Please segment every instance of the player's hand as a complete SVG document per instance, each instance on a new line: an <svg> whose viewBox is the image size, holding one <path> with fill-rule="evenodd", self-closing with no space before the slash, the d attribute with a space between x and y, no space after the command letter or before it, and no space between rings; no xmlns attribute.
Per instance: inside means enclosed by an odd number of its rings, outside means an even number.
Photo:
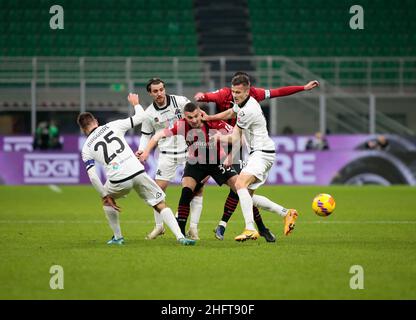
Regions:
<svg viewBox="0 0 416 320"><path fill-rule="evenodd" d="M140 162L142 162L144 164L148 158L149 154L145 151L142 151L139 156L138 159L139 157Z"/></svg>
<svg viewBox="0 0 416 320"><path fill-rule="evenodd" d="M128 97L127 98L131 105L134 106L138 105L139 103L139 98L138 94L129 93Z"/></svg>
<svg viewBox="0 0 416 320"><path fill-rule="evenodd" d="M121 212L121 208L117 205L115 201L112 197L107 195L108 196L103 197L102 200L104 206L109 206L116 210L116 211Z"/></svg>
<svg viewBox="0 0 416 320"><path fill-rule="evenodd" d="M232 158L229 154L224 161L223 164L223 166L226 168L228 168L232 166Z"/></svg>
<svg viewBox="0 0 416 320"><path fill-rule="evenodd" d="M314 81L311 81L307 84L304 86L304 90L311 90L320 85L318 81L316 80L312 80Z"/></svg>
<svg viewBox="0 0 416 320"><path fill-rule="evenodd" d="M137 150L135 153L136 158L140 160L140 157L143 152L143 150Z"/></svg>
<svg viewBox="0 0 416 320"><path fill-rule="evenodd" d="M205 94L201 92L197 92L194 97L195 101L201 101L203 99L204 95Z"/></svg>
<svg viewBox="0 0 416 320"><path fill-rule="evenodd" d="M208 121L210 120L210 116L205 112L206 111L200 110L203 122L204 121Z"/></svg>

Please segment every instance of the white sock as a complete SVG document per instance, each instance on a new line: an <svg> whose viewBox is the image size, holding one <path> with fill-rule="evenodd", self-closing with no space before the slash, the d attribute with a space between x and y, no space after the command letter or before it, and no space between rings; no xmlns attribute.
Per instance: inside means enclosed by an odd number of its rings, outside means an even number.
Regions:
<svg viewBox="0 0 416 320"><path fill-rule="evenodd" d="M194 196L190 204L190 228L192 228L197 229L202 211L203 203L203 197L201 196Z"/></svg>
<svg viewBox="0 0 416 320"><path fill-rule="evenodd" d="M263 196L257 195L253 195L252 199L253 201L254 206L255 206L262 209L267 211L276 213L281 216L284 217L287 215L288 209L285 208L278 204Z"/></svg>
<svg viewBox="0 0 416 320"><path fill-rule="evenodd" d="M156 227L163 227L163 220L160 214L154 209L153 210L155 222Z"/></svg>
<svg viewBox="0 0 416 320"><path fill-rule="evenodd" d="M162 216L163 221L174 234L177 239L184 238L184 236L181 231L176 219L173 214L172 210L169 208L165 208L160 212L161 218Z"/></svg>
<svg viewBox="0 0 416 320"><path fill-rule="evenodd" d="M219 225L223 226L225 229L227 226L227 222L221 220L219 223Z"/></svg>
<svg viewBox="0 0 416 320"><path fill-rule="evenodd" d="M109 206L103 206L103 209L105 213L111 229L112 229L115 239L119 239L122 238L121 230L119 220L119 213L113 208Z"/></svg>
<svg viewBox="0 0 416 320"><path fill-rule="evenodd" d="M238 189L237 193L239 197L239 201L243 214L247 230L256 230L254 226L253 211L252 206L253 208L253 202L252 197L251 197L247 188L244 188L239 190Z"/></svg>

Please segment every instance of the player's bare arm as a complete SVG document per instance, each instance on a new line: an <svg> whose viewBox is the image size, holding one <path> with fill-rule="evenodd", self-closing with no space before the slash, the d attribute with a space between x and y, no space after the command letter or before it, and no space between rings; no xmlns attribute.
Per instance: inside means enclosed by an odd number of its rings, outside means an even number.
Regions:
<svg viewBox="0 0 416 320"><path fill-rule="evenodd" d="M144 151L138 150L136 153L136 155L143 164L147 159L148 159L149 155L153 149L157 146L160 139L167 137L166 131L162 130L158 132L150 139L150 140L146 147Z"/></svg>
<svg viewBox="0 0 416 320"><path fill-rule="evenodd" d="M224 120L228 120L236 117L236 115L233 109L228 109L220 113L218 113L214 115L207 115L204 111L203 116L203 120L208 121Z"/></svg>
<svg viewBox="0 0 416 320"><path fill-rule="evenodd" d="M231 134L223 134L219 133L219 132L212 136L212 140L213 139L222 143L226 143L231 144L241 141L242 131L238 126L234 126Z"/></svg>

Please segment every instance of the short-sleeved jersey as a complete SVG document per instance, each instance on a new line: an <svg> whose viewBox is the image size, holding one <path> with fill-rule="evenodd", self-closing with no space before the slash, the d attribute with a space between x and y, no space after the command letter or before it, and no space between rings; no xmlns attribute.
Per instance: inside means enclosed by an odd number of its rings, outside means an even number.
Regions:
<svg viewBox="0 0 416 320"><path fill-rule="evenodd" d="M266 89L254 87L250 87L249 95L259 102L263 101L263 100L281 96L285 96L293 94L304 90L304 86L290 86L288 87L284 87L273 89ZM217 112L222 112L228 109L233 107L234 104L232 95L231 88L225 87L210 93L204 93L204 95L200 101L208 102L212 102L216 103L217 108ZM236 118L227 120L230 125L234 126L236 122Z"/></svg>
<svg viewBox="0 0 416 320"><path fill-rule="evenodd" d="M105 169L107 179L113 182L119 182L124 179L128 178L145 169L136 157L124 138L127 131L142 122L145 117L143 108L139 105L135 107L136 113L134 116L126 119L113 121L94 129L88 136L82 148L82 159L86 167L87 171L93 167L96 162L101 164Z"/></svg>
<svg viewBox="0 0 416 320"><path fill-rule="evenodd" d="M242 129L248 150L249 153L259 150L268 151L275 151L275 146L273 140L269 136L267 128L267 123L263 113L261 107L257 101L253 97L249 97L240 106L239 110L237 114L237 126Z"/></svg>
<svg viewBox="0 0 416 320"><path fill-rule="evenodd" d="M204 121L201 128L191 128L184 118L177 121L171 129L165 129L165 135L172 136L180 135L184 137L187 145L188 145L188 162L204 164L208 163L213 164L220 164L222 160L226 157L226 153L220 142L214 141L210 141L210 135L214 134L219 130L224 133L228 133L232 132L232 126L223 121Z"/></svg>
<svg viewBox="0 0 416 320"><path fill-rule="evenodd" d="M161 130L168 128L172 128L176 121L183 118L183 111L186 104L190 102L185 96L166 95L166 107L159 108L154 102L145 111L147 116L142 125L141 134L151 135L154 134ZM186 145L182 136L172 136L160 140L158 144L159 150L170 153L181 153L186 151Z"/></svg>

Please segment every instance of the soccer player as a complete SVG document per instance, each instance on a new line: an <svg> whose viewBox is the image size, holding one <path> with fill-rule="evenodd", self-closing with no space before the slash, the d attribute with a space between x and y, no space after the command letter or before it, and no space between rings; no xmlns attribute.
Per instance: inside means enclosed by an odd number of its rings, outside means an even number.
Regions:
<svg viewBox="0 0 416 320"><path fill-rule="evenodd" d="M183 117L183 109L186 104L190 102L186 97L166 94L165 85L164 81L158 78L153 78L148 81L146 88L153 101L146 110L147 117L142 123L140 144L138 150L138 154L141 154L146 147L153 134L155 134L167 128L172 128L175 121ZM171 180L173 179L178 168L184 166L186 159L187 147L183 136L172 136L158 141L159 155L155 181L160 188L165 192ZM188 236L192 239L197 240L199 239L197 226L201 215L203 199L202 194L202 184L197 186L196 194L191 202L191 221ZM159 236L164 234L165 231L161 217L156 210L154 211L155 225L153 230L147 235L146 239L154 239Z"/></svg>
<svg viewBox="0 0 416 320"><path fill-rule="evenodd" d="M204 93L200 92L196 93L194 98L196 101L207 102L215 102L220 113L213 115L203 114L205 120L223 120L234 126L236 122L235 112L233 110L234 101L230 87L225 87L216 91ZM303 86L291 86L272 89L264 89L250 86L249 95L259 102L264 101L262 100L291 95L306 90L311 90L319 86L319 81L314 80ZM228 222L235 210L238 204L239 198L231 189L229 195L228 195L221 220L215 230L216 237L219 239L223 239L226 227ZM253 207L254 219L261 235L265 227L257 207ZM244 163L240 160L240 164L233 164L234 169L239 173L240 173ZM266 232L265 235L267 241L275 241L275 237L271 232ZM249 81L249 75L244 72L238 72L232 77L241 76L245 76Z"/></svg>
<svg viewBox="0 0 416 320"><path fill-rule="evenodd" d="M200 108L196 105L192 103L188 103L184 109L185 118L177 121L172 128L161 131L152 137L145 150L141 153L140 158L142 162L146 161L151 151L157 144L159 140L167 137L179 135L184 136L187 144L189 153L182 180L182 192L178 207L178 224L184 232L190 208L190 204L195 188L199 182L203 181L210 175L218 185L226 184L235 191L235 185L238 174L232 167L224 167L221 163L226 158L227 154L219 142L210 141L210 135L218 131L228 133L232 131L232 127L224 121L202 121L202 114ZM267 205L278 205L264 197L260 197L259 204L266 203L262 198L268 200ZM250 239L257 239L260 234L255 235Z"/></svg>
<svg viewBox="0 0 416 320"><path fill-rule="evenodd" d="M204 119L209 120L223 120L234 126L236 122L236 118L232 109L234 104L232 92L230 87L224 87L213 92L205 92L207 93L200 92L196 93L194 97L195 101L200 102L214 102L220 112L214 115L210 115L204 114ZM268 99L287 96L303 91L309 91L319 86L319 83L316 79L303 86L290 86L271 89L267 89L250 86L249 91L249 95L259 102ZM244 72L238 72L234 74L233 78L237 76L246 76L249 80L249 75Z"/></svg>
<svg viewBox="0 0 416 320"><path fill-rule="evenodd" d="M228 135L215 134L213 138L216 141L220 141L226 143L234 143L242 140L243 133L249 155L246 166L241 171L236 182L236 189L238 194L246 225L245 229L242 234L236 237L236 240L243 241L257 236L257 232L254 226L253 215L253 204L262 207L268 207L273 211L285 218L284 234L288 236L293 229L299 213L294 209L286 209L278 205L269 203L269 200L263 197L259 198L252 198L255 190L265 183L269 171L273 165L276 157L275 152L275 146L273 140L269 137L267 129L267 123L259 103L254 98L250 96L250 83L249 78L245 75L239 74L232 79L232 84L231 91L234 103L233 109L237 114L237 119L236 126L234 126L232 134ZM233 161L233 157L230 153L224 165L231 165Z"/></svg>
<svg viewBox="0 0 416 320"><path fill-rule="evenodd" d="M142 107L139 103L139 97L135 94L129 94L128 99L135 109L135 115L126 119L113 121L101 126L98 123L97 119L89 112L79 114L77 122L80 128L87 137L82 149L82 158L92 184L101 196L104 210L114 237L106 243L121 245L125 242L121 232L119 220L120 206L119 208L114 200L128 194L132 188L149 205L155 209L174 234L179 242L184 245L193 245L196 241L185 238L179 227L171 209L166 206L165 200L165 194L157 184L146 174L142 165L126 142L124 137L127 131L140 123L145 119L146 115ZM103 186L94 168L96 162L101 164L105 168L107 180Z"/></svg>

